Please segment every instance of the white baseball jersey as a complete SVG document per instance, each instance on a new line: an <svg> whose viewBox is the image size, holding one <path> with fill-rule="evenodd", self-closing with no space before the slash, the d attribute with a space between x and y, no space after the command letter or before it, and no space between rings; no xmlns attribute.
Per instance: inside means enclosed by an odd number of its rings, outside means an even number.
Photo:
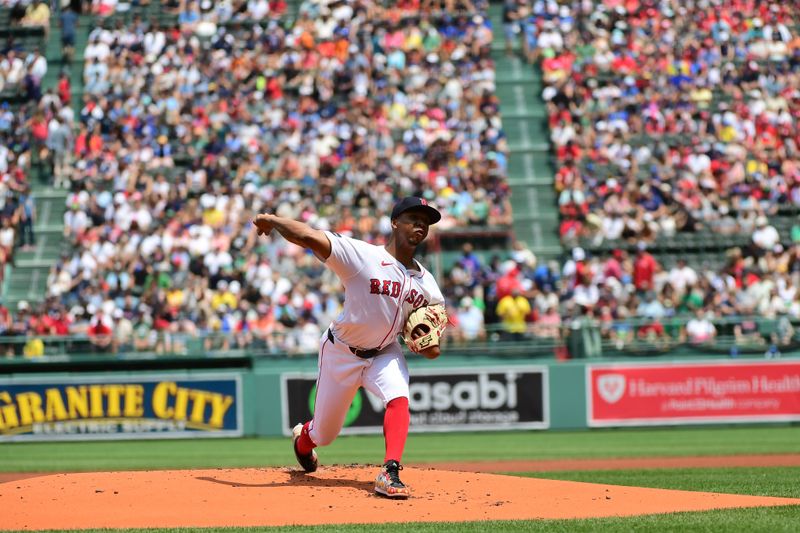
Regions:
<svg viewBox="0 0 800 533"><path fill-rule="evenodd" d="M409 376L406 362L397 339L411 311L420 306L443 302L443 297L431 273L419 265L419 271L407 269L382 247L327 232L331 245L331 254L324 263L338 275L345 287L345 302L343 311L329 327L336 340L329 339L326 331L320 339L319 368L314 415L309 427L309 436L316 445L326 445L333 441L341 430L347 412L358 388L362 387L381 399L385 405L396 397L409 397ZM366 359L354 355L349 347L364 349L382 349L376 356Z"/></svg>
<svg viewBox="0 0 800 533"><path fill-rule="evenodd" d="M418 263L419 270L408 270L382 246L377 246L326 231L331 243L331 253L325 263L341 280L345 289L345 301L343 310L330 327L336 338L352 347L364 349L382 348L396 341L397 334L401 333L409 315L415 309L422 306L444 303L444 298L432 274Z"/></svg>

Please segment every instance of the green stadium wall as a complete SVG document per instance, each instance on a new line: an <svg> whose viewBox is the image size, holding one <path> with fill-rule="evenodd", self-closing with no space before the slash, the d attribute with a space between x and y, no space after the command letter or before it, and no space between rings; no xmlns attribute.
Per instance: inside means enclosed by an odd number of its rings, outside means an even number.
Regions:
<svg viewBox="0 0 800 533"><path fill-rule="evenodd" d="M582 429L602 427L723 423L790 422L800 420L800 359L761 360L667 360L603 362L570 361L560 362L521 358L462 357L449 355L433 362L410 356L412 431L539 429ZM0 440L60 440L108 438L180 438L227 436L287 436L292 425L311 416L309 398L313 399L317 360L310 358L276 360L253 358L249 368L182 369L134 371L35 373L0 376ZM359 391L342 433L381 433L382 406L379 400ZM93 411L93 397L104 406Z"/></svg>

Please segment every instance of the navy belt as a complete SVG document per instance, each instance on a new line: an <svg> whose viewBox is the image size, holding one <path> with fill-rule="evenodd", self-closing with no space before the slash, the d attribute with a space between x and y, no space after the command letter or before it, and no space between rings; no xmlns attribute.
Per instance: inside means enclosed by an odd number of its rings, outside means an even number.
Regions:
<svg viewBox="0 0 800 533"><path fill-rule="evenodd" d="M367 359L372 358L379 354L381 350L379 348L369 349L359 349L351 347L346 345L352 353L358 357L363 359ZM328 329L327 334L329 341L335 344L336 341L330 329Z"/></svg>

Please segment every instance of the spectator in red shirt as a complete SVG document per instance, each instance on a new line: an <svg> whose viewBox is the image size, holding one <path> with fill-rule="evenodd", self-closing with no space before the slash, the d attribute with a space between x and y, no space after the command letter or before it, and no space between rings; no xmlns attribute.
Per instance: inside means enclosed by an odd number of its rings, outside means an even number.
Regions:
<svg viewBox="0 0 800 533"><path fill-rule="evenodd" d="M502 270L503 274L498 278L496 286L496 297L498 301L515 291L522 291L522 286L519 277L519 270L517 266L512 260L503 265Z"/></svg>
<svg viewBox="0 0 800 533"><path fill-rule="evenodd" d="M40 317L39 322L41 331L36 331L42 335L59 336L63 336L69 333L68 321L60 309L51 309Z"/></svg>
<svg viewBox="0 0 800 533"><path fill-rule="evenodd" d="M31 134L37 146L43 147L48 135L47 125L47 121L41 112L36 112L30 121L29 125Z"/></svg>
<svg viewBox="0 0 800 533"><path fill-rule="evenodd" d="M652 321L641 326L638 331L638 337L643 340L656 341L665 337L665 330L663 325L658 318L654 318Z"/></svg>
<svg viewBox="0 0 800 533"><path fill-rule="evenodd" d="M654 277L659 265L655 258L647 252L645 243L641 242L637 246L637 254L634 263L633 282L637 291L644 292L654 289Z"/></svg>
<svg viewBox="0 0 800 533"><path fill-rule="evenodd" d="M30 332L37 336L40 336L49 334L47 315L40 309L35 310L37 311L32 312L28 324L28 332Z"/></svg>
<svg viewBox="0 0 800 533"><path fill-rule="evenodd" d="M98 309L95 315L93 316L87 329L87 333L90 342L97 352L114 352L115 350L111 317L106 316L102 309Z"/></svg>
<svg viewBox="0 0 800 533"><path fill-rule="evenodd" d="M287 4L285 0L272 0L269 2L270 8L270 12L272 16L279 16L285 13L287 8Z"/></svg>
<svg viewBox="0 0 800 533"><path fill-rule="evenodd" d="M69 77L66 72L62 72L59 77L57 88L59 98L62 104L66 106L71 104L71 89Z"/></svg>
<svg viewBox="0 0 800 533"><path fill-rule="evenodd" d="M74 150L74 156L79 157L85 155L88 150L88 133L87 129L85 125L81 124L79 128L79 132L75 139Z"/></svg>
<svg viewBox="0 0 800 533"><path fill-rule="evenodd" d="M620 249L613 250L610 258L606 262L604 268L604 274L606 278L615 278L618 280L623 280L623 273L622 262L624 259L624 251Z"/></svg>
<svg viewBox="0 0 800 533"><path fill-rule="evenodd" d="M60 310L55 310L50 314L51 326L51 335L63 336L69 334L69 327L70 321L68 316Z"/></svg>

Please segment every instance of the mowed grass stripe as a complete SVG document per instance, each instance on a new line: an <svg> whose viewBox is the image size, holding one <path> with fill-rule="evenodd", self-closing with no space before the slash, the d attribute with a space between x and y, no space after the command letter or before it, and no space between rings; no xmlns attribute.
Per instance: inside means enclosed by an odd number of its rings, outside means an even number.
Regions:
<svg viewBox="0 0 800 533"><path fill-rule="evenodd" d="M605 533L653 533L674 532L678 533L743 532L796 533L800 512L797 507L773 507L767 508L732 509L694 513L677 513L631 517L571 520L517 521L499 521L444 523L423 523L307 526L264 528L218 528L134 529L112 530L121 533L193 533L197 532L246 533L264 532L277 533L323 532L328 533L396 533L401 530L405 533L461 533L510 532L577 533L601 531ZM82 533L110 533L108 529L81 530Z"/></svg>
<svg viewBox="0 0 800 533"><path fill-rule="evenodd" d="M413 434L409 437L404 460L408 465L453 461L635 457L800 453L800 427L784 426L748 427L625 429L579 431ZM266 438L75 442L39 442L7 443L0 445L0 472L89 471L144 469L252 467L294 465L294 459L288 438ZM377 436L342 436L329 446L319 449L321 464L375 464L382 459L384 448L383 437Z"/></svg>
<svg viewBox="0 0 800 533"><path fill-rule="evenodd" d="M515 474L527 477L616 485L736 494L779 497L800 498L800 467L739 467L735 468L706 468L655 470L575 471L534 472Z"/></svg>

